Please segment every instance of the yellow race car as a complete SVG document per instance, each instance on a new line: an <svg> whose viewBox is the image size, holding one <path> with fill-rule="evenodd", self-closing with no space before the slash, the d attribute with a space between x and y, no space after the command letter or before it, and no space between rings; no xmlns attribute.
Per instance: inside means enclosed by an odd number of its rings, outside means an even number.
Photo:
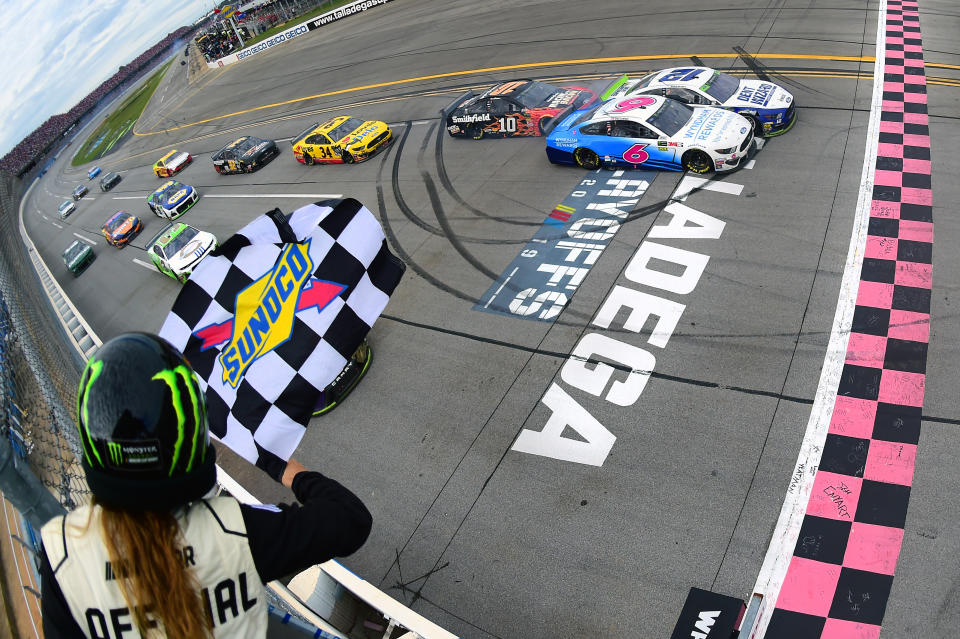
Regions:
<svg viewBox="0 0 960 639"><path fill-rule="evenodd" d="M186 152L180 152L176 150L171 150L153 165L153 171L157 177L171 177L192 162L192 156Z"/></svg>
<svg viewBox="0 0 960 639"><path fill-rule="evenodd" d="M380 149L388 145L392 138L392 132L386 123L381 121L366 121L350 116L338 116L326 122L315 124L295 137L292 143L294 156L298 162L310 165L317 163L353 163L368 159Z"/></svg>

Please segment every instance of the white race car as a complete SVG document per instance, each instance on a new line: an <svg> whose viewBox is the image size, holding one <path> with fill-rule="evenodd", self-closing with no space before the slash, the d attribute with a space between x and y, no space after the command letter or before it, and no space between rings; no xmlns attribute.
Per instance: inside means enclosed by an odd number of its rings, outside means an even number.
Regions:
<svg viewBox="0 0 960 639"><path fill-rule="evenodd" d="M695 106L700 105L715 106L739 113L749 118L754 126L754 134L769 137L784 133L792 127L796 120L795 106L792 94L781 86L766 81L738 78L707 67L677 67L654 72L634 81L625 75L612 84L603 94L605 98L620 99L644 95L666 97Z"/></svg>
<svg viewBox="0 0 960 639"><path fill-rule="evenodd" d="M587 169L609 166L686 171L701 173L732 170L755 151L756 145L750 121L738 114L713 107L694 108L682 103L659 96L639 96L630 98L610 100L593 109L577 111L565 118L546 138L547 157L553 163L574 164Z"/></svg>
<svg viewBox="0 0 960 639"><path fill-rule="evenodd" d="M70 214L76 210L76 205L72 200L67 200L62 202L58 208L58 214L61 219L66 219Z"/></svg>
<svg viewBox="0 0 960 639"><path fill-rule="evenodd" d="M147 243L146 251L157 269L182 283L186 281L194 268L218 246L217 238L212 234L183 223L175 222L166 226Z"/></svg>

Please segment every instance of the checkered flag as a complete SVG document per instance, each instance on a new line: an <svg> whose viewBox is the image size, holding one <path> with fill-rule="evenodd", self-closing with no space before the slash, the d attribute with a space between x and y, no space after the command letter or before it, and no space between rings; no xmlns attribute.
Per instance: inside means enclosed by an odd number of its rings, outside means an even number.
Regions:
<svg viewBox="0 0 960 639"><path fill-rule="evenodd" d="M405 264L389 251L382 228L372 213L355 199L323 201L300 208L287 219L278 209L259 217L231 237L198 265L178 296L159 334L184 354L196 372L205 393L211 433L231 449L279 480L286 462L298 446L322 389L337 377L381 313L404 272Z"/></svg>

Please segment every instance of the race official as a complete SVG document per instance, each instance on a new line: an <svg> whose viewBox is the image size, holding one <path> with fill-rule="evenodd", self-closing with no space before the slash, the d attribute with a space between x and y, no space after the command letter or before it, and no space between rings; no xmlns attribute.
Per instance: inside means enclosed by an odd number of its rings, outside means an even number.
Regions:
<svg viewBox="0 0 960 639"><path fill-rule="evenodd" d="M280 481L291 488L300 505L248 506L228 496L210 497L216 483L215 448L210 444L203 395L186 360L160 337L130 332L105 343L88 363L78 390L78 421L83 453L82 464L93 496L92 503L48 522L42 529L41 576L43 629L47 639L62 637L110 638L163 637L186 639L266 636L267 612L264 583L359 549L367 539L372 519L362 502L343 485L290 459Z"/></svg>

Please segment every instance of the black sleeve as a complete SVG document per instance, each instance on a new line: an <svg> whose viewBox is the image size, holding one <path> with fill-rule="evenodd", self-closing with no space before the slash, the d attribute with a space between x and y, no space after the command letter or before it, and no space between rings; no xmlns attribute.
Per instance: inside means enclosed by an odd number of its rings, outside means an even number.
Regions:
<svg viewBox="0 0 960 639"><path fill-rule="evenodd" d="M43 631L45 639L85 639L85 635L71 613L58 583L55 578L45 551L40 549L41 609Z"/></svg>
<svg viewBox="0 0 960 639"><path fill-rule="evenodd" d="M292 484L293 493L302 505L279 505L279 511L241 504L241 511L247 531L249 545L258 572L263 583L297 572L335 557L347 556L360 548L369 536L373 519L360 499L339 483L317 472L305 471L296 475Z"/></svg>

